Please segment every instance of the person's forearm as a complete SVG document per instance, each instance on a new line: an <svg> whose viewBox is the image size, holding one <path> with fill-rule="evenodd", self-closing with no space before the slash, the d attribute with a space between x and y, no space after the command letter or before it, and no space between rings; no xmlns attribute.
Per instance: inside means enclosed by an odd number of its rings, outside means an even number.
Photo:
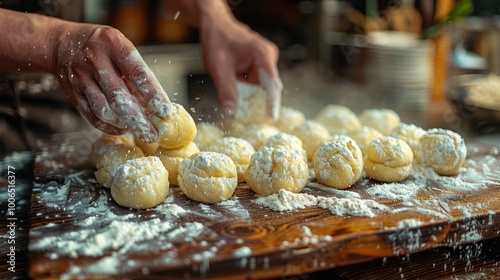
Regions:
<svg viewBox="0 0 500 280"><path fill-rule="evenodd" d="M209 25L215 18L219 21L227 19L231 21L235 19L228 5L226 0L164 0L163 3L172 14L179 13L177 19L197 28L202 28L206 25Z"/></svg>
<svg viewBox="0 0 500 280"><path fill-rule="evenodd" d="M53 46L51 42L52 32L56 23L53 19L47 17L34 14L23 13L0 9L0 48L0 72L22 72L51 71L52 53Z"/></svg>

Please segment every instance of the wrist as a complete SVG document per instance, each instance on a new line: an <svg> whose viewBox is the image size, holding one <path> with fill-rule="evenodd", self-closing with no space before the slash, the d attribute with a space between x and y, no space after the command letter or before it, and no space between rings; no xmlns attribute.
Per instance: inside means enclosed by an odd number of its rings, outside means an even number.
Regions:
<svg viewBox="0 0 500 280"><path fill-rule="evenodd" d="M200 30L207 28L211 28L213 25L220 24L224 25L229 24L233 24L238 21L236 20L225 0L212 0L210 1L203 1L203 3L198 2L199 16L199 26Z"/></svg>

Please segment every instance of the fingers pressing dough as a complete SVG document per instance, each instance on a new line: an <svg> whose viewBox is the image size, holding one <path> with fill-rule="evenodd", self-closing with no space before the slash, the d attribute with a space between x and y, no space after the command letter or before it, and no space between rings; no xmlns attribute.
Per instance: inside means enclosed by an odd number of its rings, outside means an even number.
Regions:
<svg viewBox="0 0 500 280"><path fill-rule="evenodd" d="M184 107L176 103L172 103L172 111L169 117L162 119L152 115L151 117L158 131L159 136L158 141L160 147L167 149L175 149L189 144L196 136L196 126L194 121L190 114L186 111Z"/></svg>

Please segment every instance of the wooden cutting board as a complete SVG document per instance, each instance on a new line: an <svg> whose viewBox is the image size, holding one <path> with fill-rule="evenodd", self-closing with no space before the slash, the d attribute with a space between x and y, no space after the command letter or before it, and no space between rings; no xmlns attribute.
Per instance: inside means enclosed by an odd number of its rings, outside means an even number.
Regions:
<svg viewBox="0 0 500 280"><path fill-rule="evenodd" d="M383 184L363 178L348 191L330 191L311 181L302 193L320 197L334 197L345 199L374 200L386 209L371 209L374 217L331 214L329 210L314 206L287 212L275 211L255 203L257 196L244 184L240 185L231 200L216 204L204 204L189 200L174 186L163 204L148 210L133 210L120 207L111 198L109 190L101 187L97 184L87 158L89 143L83 134L58 135L52 139L39 141L34 173L35 179L31 203L30 256L30 277L35 278L101 278L121 279L125 276L140 279L163 279L206 278L227 279L240 278L259 279L287 276L363 262L377 258L405 255L441 246L457 246L500 236L500 149L479 142L467 141L468 151L467 159L458 177L431 177L423 182L415 175L400 184ZM382 195L369 190L392 190Z"/></svg>

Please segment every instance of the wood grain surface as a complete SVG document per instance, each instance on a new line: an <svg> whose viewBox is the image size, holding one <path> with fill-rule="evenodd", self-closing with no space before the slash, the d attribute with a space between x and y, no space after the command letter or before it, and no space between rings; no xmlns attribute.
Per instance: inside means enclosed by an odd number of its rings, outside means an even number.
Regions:
<svg viewBox="0 0 500 280"><path fill-rule="evenodd" d="M31 203L30 256L30 277L38 279L64 278L108 279L121 279L125 276L131 279L175 279L198 278L235 279L239 278L258 279L282 277L367 262L371 260L420 252L443 246L460 246L500 236L500 154L497 148L473 141L467 141L468 153L464 167L470 172L485 176L469 176L465 185L470 184L471 188L443 186L440 180L429 180L411 199L375 199L367 195L366 190L381 183L364 179L348 190L358 193L361 199L372 199L387 206L389 210L372 209L376 217L334 216L329 210L313 207L287 212L277 212L256 204L257 197L246 184L240 184L229 203L203 204L188 199L174 185L165 203L150 210L133 210L120 207L111 198L109 190L101 187L95 181L92 168L87 161L88 147L82 134L67 134L39 142L34 174L35 180ZM111 241L98 238L120 223L149 226L140 239L132 231L126 235L115 234L115 245L106 245ZM303 192L314 196L331 197L343 197L309 184ZM418 225L404 226L403 221L419 221ZM158 235L153 235L152 230L157 230ZM136 231L145 230L137 226Z"/></svg>

